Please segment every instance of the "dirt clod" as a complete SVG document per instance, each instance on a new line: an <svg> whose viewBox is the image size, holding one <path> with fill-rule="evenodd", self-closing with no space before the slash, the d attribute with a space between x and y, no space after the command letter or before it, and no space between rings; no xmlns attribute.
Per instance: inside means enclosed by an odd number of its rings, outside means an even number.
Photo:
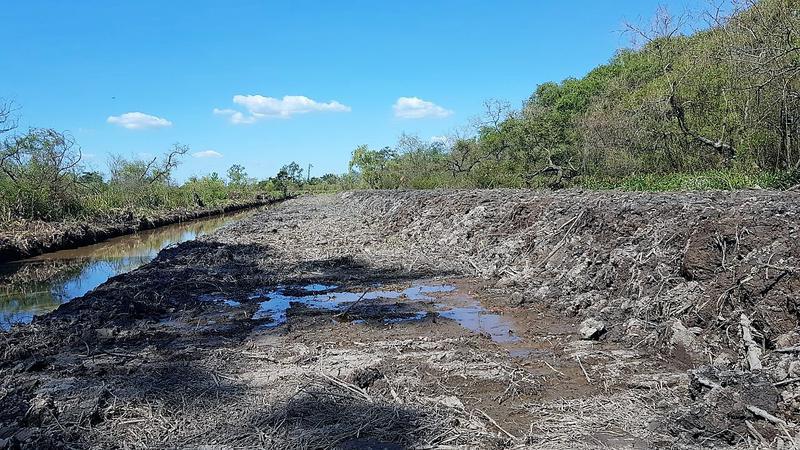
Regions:
<svg viewBox="0 0 800 450"><path fill-rule="evenodd" d="M582 339L587 340L596 340L606 331L606 327L605 323L601 321L594 318L588 318L582 322L578 331Z"/></svg>
<svg viewBox="0 0 800 450"><path fill-rule="evenodd" d="M753 406L771 414L777 411L778 392L762 372L745 372L733 370L727 370L712 366L707 366L689 372L690 378L689 393L694 402L684 411L677 414L677 423L681 428L680 433L691 435L694 439L707 438L722 439L733 445L749 434L746 420L758 425L758 430L761 435L771 439L777 436L780 431L767 422L757 420L748 410L748 406Z"/></svg>

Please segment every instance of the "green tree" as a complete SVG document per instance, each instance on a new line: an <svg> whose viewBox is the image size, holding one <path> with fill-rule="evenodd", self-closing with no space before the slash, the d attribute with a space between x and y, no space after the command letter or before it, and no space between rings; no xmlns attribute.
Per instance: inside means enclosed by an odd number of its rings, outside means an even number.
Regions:
<svg viewBox="0 0 800 450"><path fill-rule="evenodd" d="M234 164L228 169L227 174L228 180L231 185L239 187L246 186L249 182L248 176L244 166L238 164Z"/></svg>
<svg viewBox="0 0 800 450"><path fill-rule="evenodd" d="M371 150L365 145L360 145L353 151L349 165L349 170L358 174L362 182L369 188L376 188L387 187L382 185L382 179L385 179L388 165L392 159L397 157L397 152L389 147L385 147L380 150Z"/></svg>
<svg viewBox="0 0 800 450"><path fill-rule="evenodd" d="M303 169L295 162L282 166L276 175L271 181L273 186L283 193L284 198L289 195L291 189L297 187L303 183Z"/></svg>
<svg viewBox="0 0 800 450"><path fill-rule="evenodd" d="M281 170L285 171L286 175L289 179L295 183L299 184L303 182L303 175L304 171L300 165L294 161L289 164L282 167Z"/></svg>
<svg viewBox="0 0 800 450"><path fill-rule="evenodd" d="M76 212L80 209L81 189L78 180L80 171L81 151L70 135L50 129L32 129L26 133L8 138L0 147L0 202L14 215L21 217L47 219L56 219L65 214Z"/></svg>

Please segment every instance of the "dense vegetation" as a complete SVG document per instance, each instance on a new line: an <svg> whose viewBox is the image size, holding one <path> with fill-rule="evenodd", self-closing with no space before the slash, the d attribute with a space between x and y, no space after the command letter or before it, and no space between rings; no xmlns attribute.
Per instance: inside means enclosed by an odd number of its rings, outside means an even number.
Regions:
<svg viewBox="0 0 800 450"><path fill-rule="evenodd" d="M629 26L628 31L636 40L634 48L619 51L611 60L582 78L540 84L519 110L499 101L487 101L485 114L467 132L459 132L440 142L428 142L413 136L402 136L396 146L373 150L361 145L353 153L350 166L360 186L368 188L495 187L585 186L590 188L663 189L739 188L753 186L784 188L800 183L800 140L797 135L800 112L800 17L798 0L748 0L694 16L672 17L662 9L649 27ZM682 33L701 16L709 26L695 33Z"/></svg>

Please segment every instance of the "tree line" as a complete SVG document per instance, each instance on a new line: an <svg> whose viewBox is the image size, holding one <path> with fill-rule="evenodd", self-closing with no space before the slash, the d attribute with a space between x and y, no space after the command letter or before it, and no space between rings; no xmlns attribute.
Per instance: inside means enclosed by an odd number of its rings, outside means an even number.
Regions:
<svg viewBox="0 0 800 450"><path fill-rule="evenodd" d="M173 173L189 150L188 146L175 144L162 155L146 159L114 155L110 158L106 175L95 170L87 170L83 163L81 148L69 134L48 128L34 128L23 131L17 131L17 118L12 104L0 102L0 223L19 219L52 221L101 217L119 210L136 210L143 213L180 208L213 207L229 202L250 200L262 195L285 196L301 191L317 192L340 188L343 184L338 176L329 174L319 177L304 176L304 170L295 162L283 166L275 176L260 180L249 177L244 166L236 164L230 167L224 177L215 172L204 176L193 176L181 184L175 181Z"/></svg>
<svg viewBox="0 0 800 450"><path fill-rule="evenodd" d="M468 126L435 143L403 134L395 146L373 149L361 145L353 153L349 166L359 185L366 188L495 187L562 187L567 186L612 187L639 182L646 188L656 180L678 180L678 187L700 188L749 186L784 187L800 182L800 142L798 135L800 108L800 0L736 0L711 9L675 16L661 8L649 25L631 24L625 26L634 43L583 77L540 84L519 109L497 99L486 102L483 115ZM703 22L702 29L691 31L691 26Z"/></svg>

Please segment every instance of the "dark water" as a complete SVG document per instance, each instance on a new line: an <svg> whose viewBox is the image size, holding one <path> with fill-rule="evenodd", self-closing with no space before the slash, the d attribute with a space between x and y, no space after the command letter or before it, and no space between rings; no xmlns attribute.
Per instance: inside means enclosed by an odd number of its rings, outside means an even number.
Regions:
<svg viewBox="0 0 800 450"><path fill-rule="evenodd" d="M164 248L214 231L224 225L239 220L250 212L225 215L172 225L119 237L97 244L70 250L59 251L12 263L0 265L0 279L6 279L0 289L0 328L6 329L15 323L29 323L34 316L52 311L61 304L87 293L113 276L130 271L150 261Z"/></svg>

